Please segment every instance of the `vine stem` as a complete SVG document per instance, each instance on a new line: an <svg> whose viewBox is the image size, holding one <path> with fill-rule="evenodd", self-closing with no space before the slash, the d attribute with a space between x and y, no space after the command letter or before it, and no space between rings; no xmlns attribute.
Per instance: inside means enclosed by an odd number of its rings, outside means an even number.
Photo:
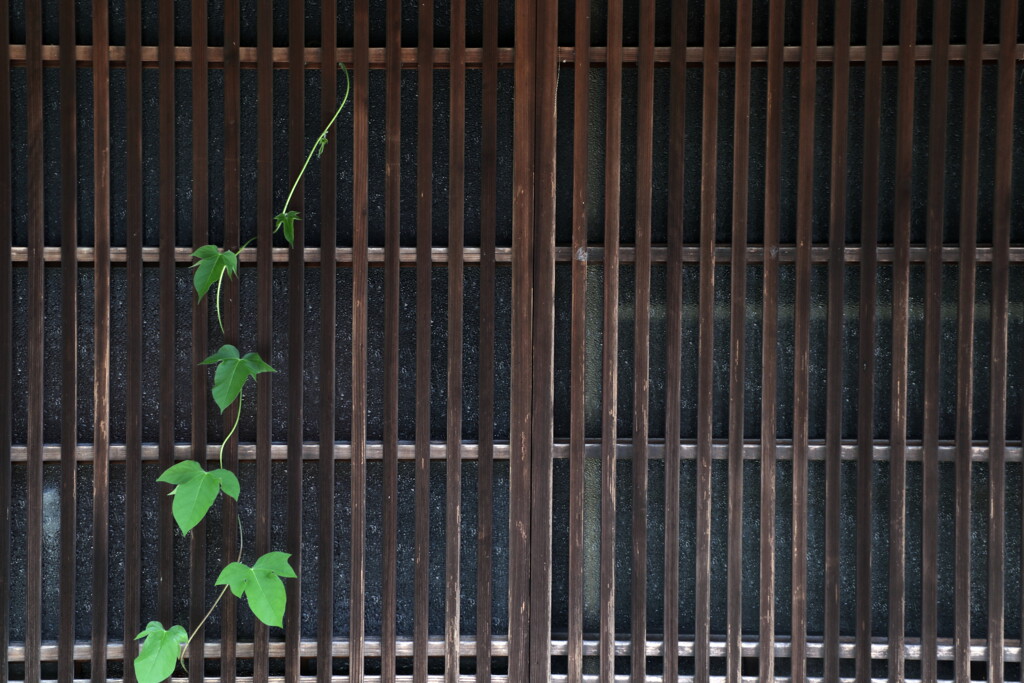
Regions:
<svg viewBox="0 0 1024 683"><path fill-rule="evenodd" d="M351 87L351 80L347 69L343 63L339 63L346 78L346 90L341 102L335 113L312 147L302 167L293 184L285 202L281 213L287 213L288 207L293 196L308 166L318 149L322 150L322 146L326 141L326 136L337 119L348 100Z"/></svg>
<svg viewBox="0 0 1024 683"><path fill-rule="evenodd" d="M190 644L198 632L209 618L230 586L226 584L199 624L195 628L182 648L179 658L179 662L184 670L188 671L184 661ZM241 561L244 548L244 534L243 534L241 518L236 513L236 520L238 524L239 532L239 551L237 561Z"/></svg>
<svg viewBox="0 0 1024 683"><path fill-rule="evenodd" d="M222 283L227 269L222 268L218 279L217 292L215 300L215 307L219 326L222 334L226 334L222 320L220 304Z"/></svg>
<svg viewBox="0 0 1024 683"><path fill-rule="evenodd" d="M223 469L223 455L225 447L236 431L238 427L240 419L242 403L242 393L240 392L239 394L236 413L236 419L231 429L225 437L221 444L219 451L219 466Z"/></svg>

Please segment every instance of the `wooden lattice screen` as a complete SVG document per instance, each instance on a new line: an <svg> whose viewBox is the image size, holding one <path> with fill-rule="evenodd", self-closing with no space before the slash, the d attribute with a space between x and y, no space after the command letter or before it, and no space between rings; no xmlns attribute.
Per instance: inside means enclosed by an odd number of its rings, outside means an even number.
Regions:
<svg viewBox="0 0 1024 683"><path fill-rule="evenodd" d="M290 583L284 631L263 627L230 597L189 649L189 681L459 681L840 680L1017 680L1021 674L1023 356L1008 342L1024 334L1023 44L1019 0L852 0L729 2L717 0L194 0L11 0L0 5L0 640L0 680L130 680L135 635L148 620L196 624L207 610L214 575L242 540L218 514L182 540L155 476L179 458L211 459L227 424L208 399L209 371L197 365L221 339L210 309L190 292L191 250L209 242L235 248L255 234L259 244L242 252L242 278L227 284L226 339L258 350L279 372L262 376L226 460L255 494L239 503L247 549L287 548L303 576ZM341 61L352 71L353 101L291 206L303 213L294 249L270 234L280 201L344 88Z"/></svg>

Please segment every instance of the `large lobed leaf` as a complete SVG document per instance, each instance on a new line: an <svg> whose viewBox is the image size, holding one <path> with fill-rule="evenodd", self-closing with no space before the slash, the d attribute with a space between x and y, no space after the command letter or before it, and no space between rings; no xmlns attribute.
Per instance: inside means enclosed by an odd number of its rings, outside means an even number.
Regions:
<svg viewBox="0 0 1024 683"><path fill-rule="evenodd" d="M198 260L192 267L196 269L194 276L194 285L198 298L202 299L207 293L212 285L218 281L225 273L230 276L237 275L238 263L236 254L230 250L222 251L213 245L205 245L194 252L192 257Z"/></svg>
<svg viewBox="0 0 1024 683"><path fill-rule="evenodd" d="M241 392L245 383L249 378L265 372L276 372L273 368L263 361L257 353L251 352L242 357L235 346L226 343L218 351L201 362L202 365L217 364L212 392L214 399L222 413L234 402Z"/></svg>
<svg viewBox="0 0 1024 683"><path fill-rule="evenodd" d="M172 513L183 534L187 534L193 528L203 519L220 491L237 500L240 490L240 485L234 473L225 469L218 469L207 472L196 461L186 460L173 465L156 480L176 486L170 493L174 498L172 505Z"/></svg>
<svg viewBox="0 0 1024 683"><path fill-rule="evenodd" d="M216 585L227 585L235 596L241 598L244 594L253 613L260 621L269 626L282 626L286 602L286 593L281 577L295 578L296 574L288 562L289 554L281 552L272 552L261 556L251 568L240 562L231 563L222 570L216 581Z"/></svg>
<svg viewBox="0 0 1024 683"><path fill-rule="evenodd" d="M179 625L172 626L170 630L165 630L160 622L152 621L135 639L145 639L140 652L134 661L134 672L139 683L160 683L168 678L174 671L181 646L189 641L185 629Z"/></svg>

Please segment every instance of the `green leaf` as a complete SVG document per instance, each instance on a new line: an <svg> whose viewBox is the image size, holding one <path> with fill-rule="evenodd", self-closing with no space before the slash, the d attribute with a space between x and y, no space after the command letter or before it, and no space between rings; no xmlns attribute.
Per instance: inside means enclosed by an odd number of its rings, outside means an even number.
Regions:
<svg viewBox="0 0 1024 683"><path fill-rule="evenodd" d="M228 585L235 596L240 598L244 594L253 613L262 622L271 626L281 627L286 603L286 592L280 577L294 578L296 574L287 561L290 555L279 552L271 552L259 558L251 568L239 562L230 563L221 572L216 581L216 585Z"/></svg>
<svg viewBox="0 0 1024 683"><path fill-rule="evenodd" d="M186 534L203 519L219 493L220 487L218 480L205 472L184 483L179 485L171 492L174 497L171 511L183 534Z"/></svg>
<svg viewBox="0 0 1024 683"><path fill-rule="evenodd" d="M174 671L181 647L189 640L185 629L179 625L172 626L171 630L165 630L159 622L151 621L147 627L136 639L146 638L140 652L134 661L134 669L137 680L141 683L160 683L169 677Z"/></svg>
<svg viewBox="0 0 1024 683"><path fill-rule="evenodd" d="M212 392L213 398L223 412L235 401L248 379L264 372L274 372L273 368L267 364L255 353L248 353L244 358L240 358L236 347L226 344L214 354L204 360L202 364L219 364L216 370Z"/></svg>
<svg viewBox="0 0 1024 683"><path fill-rule="evenodd" d="M206 245L196 250L192 256L198 260L193 266L196 270L194 276L194 286L199 299L203 298L207 293L212 285L218 281L225 273L230 276L237 275L238 263L236 254L231 251L220 251L215 245Z"/></svg>
<svg viewBox="0 0 1024 683"><path fill-rule="evenodd" d="M273 551L262 556L257 560L253 566L253 570L266 570L271 571L280 576L290 578L296 578L296 574L288 562L290 554L277 551Z"/></svg>
<svg viewBox="0 0 1024 683"><path fill-rule="evenodd" d="M240 487L239 482L235 474L229 470L225 469L217 469L210 472L210 476L217 480L222 491L228 496L237 501L240 491Z"/></svg>
<svg viewBox="0 0 1024 683"><path fill-rule="evenodd" d="M207 472L195 461L187 460L176 464L161 474L157 481L172 484L176 487L170 493L174 498L172 505L172 513L183 534L186 534L202 520L215 500L218 493L223 490L225 494L237 500L240 490L239 482L235 474L228 470L220 469Z"/></svg>
<svg viewBox="0 0 1024 683"><path fill-rule="evenodd" d="M157 482L168 483L176 486L186 482L203 473L202 467L195 460L184 460L170 467L158 477Z"/></svg>
<svg viewBox="0 0 1024 683"><path fill-rule="evenodd" d="M279 229L283 228L283 233L286 240L290 246L294 246L294 221L301 220L299 217L299 212L292 210L291 211L283 212L274 217L275 223L274 233Z"/></svg>

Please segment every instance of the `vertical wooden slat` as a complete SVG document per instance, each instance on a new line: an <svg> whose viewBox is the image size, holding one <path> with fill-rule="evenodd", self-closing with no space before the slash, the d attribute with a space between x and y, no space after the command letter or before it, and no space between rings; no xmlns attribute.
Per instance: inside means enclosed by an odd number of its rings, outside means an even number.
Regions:
<svg viewBox="0 0 1024 683"><path fill-rule="evenodd" d="M609 0L607 12L606 121L605 139L604 236L604 297L602 361L602 474L600 574L601 578L600 626L600 683L613 683L615 671L615 551L617 494L616 463L616 448L618 405L618 363L620 190L621 136L622 50L623 14L622 0Z"/></svg>
<svg viewBox="0 0 1024 683"><path fill-rule="evenodd" d="M573 125L573 202L572 263L570 415L569 543L568 550L568 683L582 683L583 647L583 536L585 420L586 380L585 374L586 346L587 260L581 256L586 253L587 244L588 144L589 120L590 24L591 4L589 0L580 0L576 3L574 43L575 47Z"/></svg>
<svg viewBox="0 0 1024 683"><path fill-rule="evenodd" d="M638 92L637 97L636 236L634 346L633 461L631 584L631 639L635 646L632 651L632 681L639 683L646 679L647 603L648 439L649 433L649 335L650 329L652 180L654 84L654 40L655 8L653 0L641 0L639 10Z"/></svg>
<svg viewBox="0 0 1024 683"><path fill-rule="evenodd" d="M678 676L679 600L680 457L682 354L682 252L684 209L685 116L687 4L685 0L673 4L671 22L671 36L668 213L667 237L669 254L667 268L666 396L665 509L664 641L663 668L665 680L677 681Z"/></svg>
<svg viewBox="0 0 1024 683"><path fill-rule="evenodd" d="M449 683L457 683L459 679L459 652L461 609L461 574L460 570L462 461L461 455L463 383L462 373L463 309L464 182L465 102L465 31L466 9L464 0L453 0L450 6L450 35L451 49L449 117L448 262L447 403L446 433L445 596L445 680Z"/></svg>
<svg viewBox="0 0 1024 683"><path fill-rule="evenodd" d="M175 248L176 244L175 215L175 119L174 8L173 0L161 0L159 10L159 175L160 193L159 200L160 363L159 385L160 395L159 456L161 472L170 467L174 461L175 427L175 331L177 327L175 308ZM159 569L158 614L161 622L168 629L173 619L174 527L171 496L161 496L159 504Z"/></svg>
<svg viewBox="0 0 1024 683"><path fill-rule="evenodd" d="M27 177L28 295L25 305L27 314L27 462L26 517L25 672L26 680L36 680L40 675L40 654L42 619L42 463L44 384L43 368L44 340L44 266L43 258L44 236L44 179L42 61L42 3L29 3L25 8L27 107L27 157L25 167Z"/></svg>
<svg viewBox="0 0 1024 683"><path fill-rule="evenodd" d="M517 0L515 4L514 128L513 157L512 329L510 407L510 516L509 565L509 648L508 675L514 680L528 680L530 676L530 644L531 602L530 551L532 498L531 461L533 357L533 253L535 165L535 57L537 8L535 0Z"/></svg>
<svg viewBox="0 0 1024 683"><path fill-rule="evenodd" d="M331 683L333 673L332 642L334 634L334 535L335 463L334 456L336 395L335 388L336 379L337 265L333 256L337 242L337 133L328 136L321 160L320 210L321 214L320 352L319 436L318 477L319 543L318 570L317 683ZM330 60L323 60L321 67L321 122L325 127L335 114L338 64ZM322 5L321 32L321 45L329 47L337 45L337 3L325 1Z"/></svg>
<svg viewBox="0 0 1024 683"><path fill-rule="evenodd" d="M554 381L555 217L556 133L558 13L557 3L538 2L536 6L535 161L533 263L533 367L531 480L532 492L530 531L530 606L529 610L530 676L532 680L549 680L551 671L550 643L551 639L552 553L553 470L552 465Z"/></svg>
<svg viewBox="0 0 1024 683"><path fill-rule="evenodd" d="M971 524L972 501L971 480L971 449L973 421L973 363L975 308L977 210L980 132L981 70L981 50L984 26L984 0L975 0L967 9L967 56L964 68L964 93L963 142L961 189L959 287L958 302L956 434L955 548L954 614L955 620L954 643L954 668L957 682L970 680Z"/></svg>
<svg viewBox="0 0 1024 683"><path fill-rule="evenodd" d="M902 0L900 8L900 42L896 136L896 158L894 210L894 246L892 318L892 395L890 447L889 544L889 680L903 681L905 676L904 658L905 624L906 459L909 285L910 274L909 257L912 187L912 160L914 97L914 74L913 51L916 38L917 0Z"/></svg>
<svg viewBox="0 0 1024 683"><path fill-rule="evenodd" d="M719 0L709 0L705 6L704 24L705 52L703 79L700 256L699 275L698 331L697 460L696 525L696 588L695 683L707 683L709 676L710 599L711 591L710 561L711 517L711 446L712 442L714 314L715 245L717 190L718 83L720 10Z"/></svg>
<svg viewBox="0 0 1024 683"><path fill-rule="evenodd" d="M78 271L76 250L77 242L77 68L74 56L75 32L75 8L73 0L62 0L60 7L60 39L61 161L61 205L62 341L61 444L60 619L58 634L58 676L61 683L70 683L74 676L73 646L76 582L77 480L76 447L77 443L78 323L77 315Z"/></svg>
<svg viewBox="0 0 1024 683"><path fill-rule="evenodd" d="M385 293L384 464L384 519L382 561L383 582L382 637L382 679L384 683L393 683L396 675L395 649L396 645L397 579L396 568L397 546L398 447L399 301L400 180L401 76L400 52L401 46L401 2L394 0L387 2L386 85L386 136L385 273Z"/></svg>
<svg viewBox="0 0 1024 683"><path fill-rule="evenodd" d="M807 450L809 411L809 374L811 259L814 179L814 124L817 70L816 56L818 5L814 2L805 2L802 6L799 112L799 146L798 153L796 213L797 228L796 285L794 320L794 374L791 579L792 583L791 606L791 674L794 681L806 680L807 585L808 481Z"/></svg>
<svg viewBox="0 0 1024 683"><path fill-rule="evenodd" d="M93 517L93 567L92 604L104 606L108 603L109 433L110 290L110 134L109 61L107 53L109 42L109 17L107 0L94 0L92 9L93 21L93 110L94 144L93 154L95 259L94 264L94 404ZM94 609L92 613L92 634L91 673L94 683L105 681L107 669L107 635L108 615L106 609Z"/></svg>
<svg viewBox="0 0 1024 683"><path fill-rule="evenodd" d="M778 284L778 249L781 202L781 154L783 63L785 0L772 0L770 5L767 92L764 241L762 357L761 400L761 501L759 641L759 676L762 683L775 680L775 558L777 371Z"/></svg>
<svg viewBox="0 0 1024 683"><path fill-rule="evenodd" d="M433 108L433 0L420 0L418 13L417 68L418 85L417 90L417 218L416 263L417 284L416 383L418 400L416 411L416 443L415 508L420 511L430 510L430 501L431 365L431 334L432 294L431 289ZM429 514L416 514L415 545L414 610L414 680L418 683L425 683L427 676L427 649L429 633L429 567L430 523Z"/></svg>
<svg viewBox="0 0 1024 683"><path fill-rule="evenodd" d="M352 446L351 503L352 507L350 617L350 681L362 683L364 672L364 592L366 504L366 411L367 318L368 178L368 106L369 0L356 0L354 12L353 153L353 189L352 200L353 222L352 365Z"/></svg>
<svg viewBox="0 0 1024 683"><path fill-rule="evenodd" d="M861 250L859 308L859 350L857 453L856 612L856 683L867 683L871 676L871 572L873 531L872 516L872 488L874 409L875 334L878 212L881 109L881 55L883 20L883 0L869 0L867 21L867 54L865 70L863 186L861 221Z"/></svg>
<svg viewBox="0 0 1024 683"><path fill-rule="evenodd" d="M988 565L988 681L1000 683L1004 680L1005 558L1005 451L1006 429L1009 264L1008 259L1012 211L1013 114L1016 77L1015 46L1020 3L1009 0L1003 0L1000 11L1000 43L996 131L993 230L991 369L990 392L990 471Z"/></svg>
<svg viewBox="0 0 1024 683"><path fill-rule="evenodd" d="M745 322L746 314L746 262L749 162L750 74L750 56L752 25L752 7L750 2L741 2L737 5L733 167L732 203L730 347L728 487L727 628L727 681L737 683L741 680L742 603L743 480L744 391Z"/></svg>
<svg viewBox="0 0 1024 683"><path fill-rule="evenodd" d="M845 275L844 254L846 235L848 119L849 101L849 64L851 0L837 0L835 9L831 151L828 286L828 340L827 367L825 521L824 672L826 680L837 680L839 676L840 550L841 451L843 399L843 323L845 299Z"/></svg>
<svg viewBox="0 0 1024 683"><path fill-rule="evenodd" d="M293 681L300 676L299 645L301 636L302 504L303 491L302 472L304 349L304 303L305 280L303 252L305 246L303 220L295 222L293 247L289 250L288 271L288 422L287 466L288 538L286 542L291 564L300 578L286 583L287 597L285 616L285 675ZM305 0L289 0L288 41L288 100L289 104L288 157L289 179L298 178L304 163L305 131L304 63L305 43ZM300 180L294 190L289 208L302 215L304 208L304 182Z"/></svg>
<svg viewBox="0 0 1024 683"><path fill-rule="evenodd" d="M224 0L224 155L223 176L224 198L224 249L235 251L239 249L241 216L240 195L240 143L241 93L239 56L240 34L240 0ZM236 626L238 603L232 596L225 595L221 609L220 639L221 643L221 680L225 683L234 683L236 672ZM238 512L236 500L224 495L221 499L222 511L222 542L221 567L236 559L239 545L238 526L235 522ZM229 279L224 284L224 300L221 307L225 326L224 341L237 347L239 343L239 297L240 282L238 277ZM237 430L224 450L224 468L234 472L238 471L238 437ZM223 434L230 432L242 407L240 401L224 413Z"/></svg>
<svg viewBox="0 0 1024 683"><path fill-rule="evenodd" d="M140 631L141 587L141 523L142 367L143 344L142 333L142 232L143 228L142 81L141 47L142 37L142 9L140 0L129 0L126 4L126 125L127 161L125 165L127 198L126 216L127 232L127 347L125 508L124 625L125 660L133 660L139 651L135 637ZM133 666L125 666L125 682L132 683L135 679Z"/></svg>
<svg viewBox="0 0 1024 683"><path fill-rule="evenodd" d="M192 6L191 26L192 30L192 220L194 248L207 244L209 215L208 106L207 3L193 1ZM192 301L192 457L205 467L207 447L207 370L199 363L206 357L208 335L207 322L208 298L199 301L190 289ZM189 618L190 630L198 628L189 648L188 657L192 664L189 668L190 683L201 683L204 679L205 662L204 658L205 626L199 626L206 612L206 524L205 519L192 530L190 540L190 587Z"/></svg>
<svg viewBox="0 0 1024 683"><path fill-rule="evenodd" d="M11 467L12 413L13 397L11 392L13 364L12 343L12 263L11 258L12 230L11 165L11 111L10 90L11 80L9 46L11 33L4 29L0 34L0 681L7 682L8 676L10 630L11 568L10 558L11 536ZM7 3L0 3L0 26L9 26L10 8Z"/></svg>
<svg viewBox="0 0 1024 683"><path fill-rule="evenodd" d="M481 188L481 234L479 362L479 414L477 578L477 683L488 683L491 679L493 564L493 465L495 381L495 239L497 220L497 190L498 2L484 2L483 31L484 61L482 79Z"/></svg>
<svg viewBox="0 0 1024 683"><path fill-rule="evenodd" d="M941 257L944 224L945 172L948 83L948 54L950 31L950 0L936 0L933 15L933 60L931 64L927 229L927 252L925 302L923 417L922 512L922 564L921 571L922 591L921 632L922 636L921 673L923 683L934 683L937 676L937 654L938 486L938 440L940 377L941 291L942 266Z"/></svg>
<svg viewBox="0 0 1024 683"><path fill-rule="evenodd" d="M273 240L273 152L275 129L273 114L273 0L260 0L257 16L257 140L258 145L257 168L257 352L265 359L271 359L273 329L273 269L271 255ZM263 373L257 376L256 471L256 529L254 547L256 557L269 551L271 528L270 512L272 479L270 450L272 434L272 373ZM253 670L256 683L266 682L269 672L269 653L268 628L257 619L254 625L254 655Z"/></svg>

